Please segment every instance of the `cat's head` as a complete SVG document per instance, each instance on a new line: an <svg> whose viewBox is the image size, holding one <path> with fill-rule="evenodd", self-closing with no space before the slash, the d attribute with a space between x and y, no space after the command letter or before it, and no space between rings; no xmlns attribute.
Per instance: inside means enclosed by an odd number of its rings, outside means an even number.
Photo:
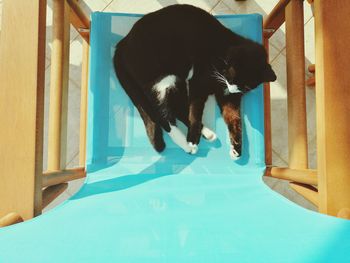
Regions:
<svg viewBox="0 0 350 263"><path fill-rule="evenodd" d="M270 65L267 61L267 55L264 47L257 43L251 41L240 46L231 46L226 51L224 57L220 58L214 74L217 80L222 83L223 88L230 93L238 93L236 92L244 93L256 88L259 84L276 80L276 76Z"/></svg>

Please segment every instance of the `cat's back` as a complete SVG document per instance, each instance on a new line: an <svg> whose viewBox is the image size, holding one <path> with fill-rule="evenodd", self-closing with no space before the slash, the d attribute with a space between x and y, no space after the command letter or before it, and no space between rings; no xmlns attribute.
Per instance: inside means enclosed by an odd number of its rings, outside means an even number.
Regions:
<svg viewBox="0 0 350 263"><path fill-rule="evenodd" d="M220 46L220 42L224 41L227 34L227 29L217 20L211 15L202 9L189 5L172 5L151 13L147 14L137 21L129 33L117 44L114 62L116 66L123 61L129 71L136 75L138 80L143 83L147 83L156 79L161 75L174 74L185 78L194 62L200 59L206 58L210 52Z"/></svg>
<svg viewBox="0 0 350 263"><path fill-rule="evenodd" d="M171 38L178 38L190 40L195 39L204 35L209 35L223 29L223 26L211 15L202 9L186 4L181 5L177 4L178 5L172 5L148 14L143 17L137 22L135 24L128 36L130 38L137 38L144 37L150 39L154 37L161 38L164 40Z"/></svg>

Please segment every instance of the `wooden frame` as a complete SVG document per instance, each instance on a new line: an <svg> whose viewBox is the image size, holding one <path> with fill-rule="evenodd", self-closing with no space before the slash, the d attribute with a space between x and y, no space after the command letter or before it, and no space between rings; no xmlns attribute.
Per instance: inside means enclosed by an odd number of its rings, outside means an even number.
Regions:
<svg viewBox="0 0 350 263"><path fill-rule="evenodd" d="M0 85L12 88L0 89L0 112L4 113L2 119L3 126L0 132L0 158L0 182L1 186L0 197L0 227L20 222L40 214L43 207L47 205L65 189L68 181L84 177L86 172L84 167L68 170L62 170L64 166L67 107L68 68L69 62L69 29L70 21L74 24L83 19L89 30L90 23L79 6L78 1L68 1L75 6L71 6L65 1L53 0L53 39L50 109L49 162L48 167L51 172L42 172L44 93L46 13L46 0L3 0L3 9L0 58L7 63L0 63ZM86 116L87 78L88 45L89 35L84 32L84 39L88 39L84 45L86 50L82 75L82 116ZM81 145L85 145L85 134L81 136ZM79 14L72 17L71 12ZM86 161L81 161L82 166Z"/></svg>
<svg viewBox="0 0 350 263"><path fill-rule="evenodd" d="M0 109L2 126L0 130L0 183L1 187L0 196L0 218L14 211L26 220L41 213L41 182L43 150L43 126L44 92L46 11L46 0L3 0L3 10L0 52L0 81L1 85L0 94Z"/></svg>
<svg viewBox="0 0 350 263"><path fill-rule="evenodd" d="M350 41L350 29L348 25L349 19L347 13L350 7L350 2L345 0L335 1L312 0L307 2L313 5L315 20L316 48L316 65L309 68L309 72L316 72L316 79L311 79L309 83L313 84L317 83L316 93L317 115L317 171L307 170L307 147L306 117L305 106L305 74L303 28L304 28L302 10L303 4L301 0L281 0L264 21L265 38L270 36L286 20L287 73L288 79L289 143L289 168L268 168L265 175L298 182L299 183L291 183L291 187L319 207L319 212L350 219L350 163L348 159L350 155L350 138L349 134L350 126L349 106L350 94L347 90L350 80L350 76L347 71L350 67L349 52L347 46ZM330 19L326 19L331 14L338 14ZM310 185L316 185L317 180L318 190Z"/></svg>
<svg viewBox="0 0 350 263"><path fill-rule="evenodd" d="M316 46L316 94L317 116L317 147L319 183L319 206L320 212L336 216L341 209L350 209L350 138L349 134L350 128L350 106L349 108L350 94L349 90L350 76L349 72L350 64L350 52L348 48L350 41L350 32L348 12L350 8L350 4L349 0L327 1L315 0L314 3ZM329 14L334 14L331 19L329 19Z"/></svg>
<svg viewBox="0 0 350 263"><path fill-rule="evenodd" d="M0 131L0 182L3 188L0 192L0 227L23 221L39 214L43 208L67 188L67 181L85 177L85 145L89 43L90 22L78 0L53 0L54 11L50 109L49 171L42 173L43 110L44 86L46 0L4 0L0 55L5 64L0 62L0 84L14 88L0 89L0 113L4 112L2 121L3 127ZM290 187L319 207L320 212L350 219L350 163L347 159L350 155L350 120L349 110L350 93L346 90L350 80L347 70L350 66L349 52L347 46L350 41L349 17L346 11L350 9L350 2L346 0L333 1L313 0L316 30L316 68L311 69L316 75L318 170L308 170L305 87L303 0L280 0L274 9L264 20L264 45L268 49L270 37L286 21L286 32L289 134L289 167L272 167L271 123L270 110L270 91L268 83L264 87L265 116L266 176L291 181ZM69 23L75 27L83 39L83 54L82 75L79 168L65 169L64 163L69 54ZM14 13L21 13L20 19L13 19ZM325 19L331 14L338 14L331 19Z"/></svg>

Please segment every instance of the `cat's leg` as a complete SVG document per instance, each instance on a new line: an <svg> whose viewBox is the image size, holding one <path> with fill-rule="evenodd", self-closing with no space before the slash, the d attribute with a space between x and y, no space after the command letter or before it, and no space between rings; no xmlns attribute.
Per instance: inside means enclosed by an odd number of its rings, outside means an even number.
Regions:
<svg viewBox="0 0 350 263"><path fill-rule="evenodd" d="M174 125L170 125L170 132L168 133L172 140L180 147L186 152L191 154L195 154L196 153L198 149L196 146L192 145L187 142L186 137L178 127Z"/></svg>
<svg viewBox="0 0 350 263"><path fill-rule="evenodd" d="M165 143L163 138L163 134L161 126L153 121L148 114L144 111L142 107L138 106L137 107L137 108L144 123L148 137L155 150L158 152L162 152L165 148Z"/></svg>
<svg viewBox="0 0 350 263"><path fill-rule="evenodd" d="M229 153L232 159L236 160L241 156L242 146L242 135L240 111L240 97L236 97L235 99L230 101L228 100L223 101L218 99L218 103L220 107L223 118L228 128L230 140L230 151Z"/></svg>
<svg viewBox="0 0 350 263"><path fill-rule="evenodd" d="M179 120L183 123L189 128L190 127L189 114L189 81L183 81L178 79L176 83L176 90L169 95L168 99L168 103L169 107L174 114L175 118ZM201 132L202 136L207 140L211 142L216 140L217 136L213 131L203 125ZM193 146L194 148L197 146Z"/></svg>
<svg viewBox="0 0 350 263"><path fill-rule="evenodd" d="M188 129L187 140L190 146L196 148L197 148L199 143L203 128L202 119L204 107L207 98L203 97L197 97L199 98L194 98L190 100L189 107L189 124ZM209 132L205 135L209 136ZM203 130L207 132L206 128Z"/></svg>
<svg viewBox="0 0 350 263"><path fill-rule="evenodd" d="M193 147L187 143L186 137L180 129L176 125L176 117L178 110L179 112L183 105L186 109L187 96L183 99L181 95L181 91L180 87L176 84L176 88L168 89L167 90L162 99L159 103L159 108L162 113L162 116L169 122L170 126L170 131L168 132L169 136L175 144L176 144L186 152L192 154L193 154L198 150L194 147Z"/></svg>
<svg viewBox="0 0 350 263"><path fill-rule="evenodd" d="M204 138L210 142L214 142L217 138L217 137L216 133L207 127L203 124L202 131L201 129L201 134ZM177 119L181 121L183 123L188 127L189 127L188 112L185 116L184 114L177 115Z"/></svg>

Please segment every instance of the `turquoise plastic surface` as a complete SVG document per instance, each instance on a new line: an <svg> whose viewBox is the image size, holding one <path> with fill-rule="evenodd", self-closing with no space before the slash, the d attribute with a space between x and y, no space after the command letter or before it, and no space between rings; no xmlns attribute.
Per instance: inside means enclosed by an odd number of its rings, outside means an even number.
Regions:
<svg viewBox="0 0 350 263"><path fill-rule="evenodd" d="M229 158L227 132L214 101L211 97L206 108L205 123L217 132L220 141L211 144L202 140L199 153L195 156L187 155L166 138L167 150L160 155L152 149L146 136L142 120L121 88L113 73L112 60L115 43L125 35L139 16L122 14L94 13L92 17L88 123L87 161L88 173L85 184L79 192L62 205L43 215L24 223L0 229L0 262L9 263L16 262L144 262L196 262L200 263L251 262L350 262L350 222L318 214L297 206L270 190L262 181L264 169L263 100L261 87L246 95L243 102L244 135L243 140L243 157L236 163ZM235 15L218 17L223 24L241 34L261 42L261 15Z"/></svg>

